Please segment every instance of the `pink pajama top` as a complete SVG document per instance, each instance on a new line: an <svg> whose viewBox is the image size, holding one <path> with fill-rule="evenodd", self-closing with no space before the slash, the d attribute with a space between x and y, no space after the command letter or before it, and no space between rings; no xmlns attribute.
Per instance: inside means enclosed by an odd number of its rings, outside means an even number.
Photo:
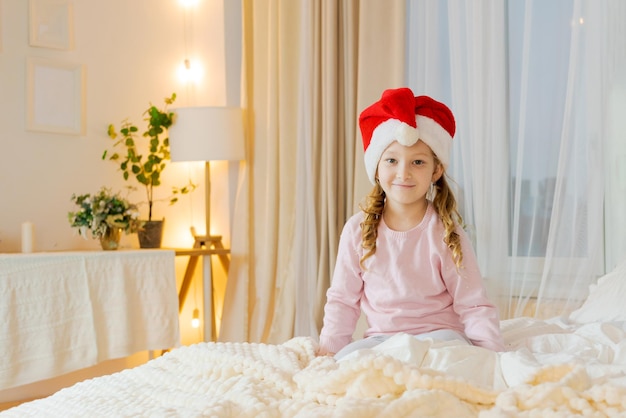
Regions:
<svg viewBox="0 0 626 418"><path fill-rule="evenodd" d="M334 354L352 341L352 335L361 312L366 316L368 327L364 336L391 335L402 332L414 335L442 329L449 329L462 333L475 345L497 351L504 350L497 309L487 298L474 251L464 230L458 226L457 231L461 238L463 257L462 268L457 270L451 252L443 241L444 226L430 202L422 222L410 230L401 232L389 229L382 219L379 225L375 255L365 261L366 270L361 268L359 262L365 251L361 245L361 223L364 217L362 212L353 215L344 226L340 240L337 259L331 285L328 289L323 328L320 335L320 346Z"/></svg>

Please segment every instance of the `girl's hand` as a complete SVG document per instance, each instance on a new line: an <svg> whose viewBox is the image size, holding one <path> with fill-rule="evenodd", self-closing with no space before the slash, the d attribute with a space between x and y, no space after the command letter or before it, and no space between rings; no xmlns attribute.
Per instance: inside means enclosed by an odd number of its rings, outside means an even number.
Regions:
<svg viewBox="0 0 626 418"><path fill-rule="evenodd" d="M316 351L316 356L331 356L331 357L335 355L335 353L330 352L325 349L321 347Z"/></svg>

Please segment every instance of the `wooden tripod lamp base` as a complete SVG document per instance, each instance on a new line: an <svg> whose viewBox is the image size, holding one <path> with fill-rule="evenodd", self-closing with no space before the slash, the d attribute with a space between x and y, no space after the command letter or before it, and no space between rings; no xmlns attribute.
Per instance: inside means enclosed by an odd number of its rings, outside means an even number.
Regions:
<svg viewBox="0 0 626 418"><path fill-rule="evenodd" d="M179 293L179 313L182 311L193 277L200 256L208 256L209 266L212 270L212 265L210 257L214 255L218 256L221 264L226 274L228 274L230 263L229 255L231 250L224 248L222 241L222 236L202 235L196 235L193 226L191 230L194 240L194 246L190 249L176 249L176 256L189 256L189 259ZM211 271L210 278L210 310L212 319L210 341L215 341L216 337L215 310L215 305L212 299L214 294L213 275Z"/></svg>

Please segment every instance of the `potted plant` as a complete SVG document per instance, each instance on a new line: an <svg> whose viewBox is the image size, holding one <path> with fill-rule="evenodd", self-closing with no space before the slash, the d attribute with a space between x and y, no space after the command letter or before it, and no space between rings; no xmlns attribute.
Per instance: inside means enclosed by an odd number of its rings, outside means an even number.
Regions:
<svg viewBox="0 0 626 418"><path fill-rule="evenodd" d="M144 222L144 226L139 232L139 240L141 248L157 248L161 246L161 242L163 227L163 220L153 220L153 208L155 201L154 189L161 185L161 175L170 159L169 138L166 131L174 122L174 114L166 108L176 100L176 94L174 93L169 97L164 98L164 105L161 109L151 104L144 114L147 125L145 130L140 135L138 127L127 119L123 120L120 125L119 133L113 123L108 126L107 134L114 141L113 148L123 150L119 152L105 150L102 156L103 161L107 159L116 163L122 172L124 180L135 179L145 191L148 205L148 219ZM172 204L177 203L179 195L189 193L195 189L195 185L190 182L185 187L173 187L170 196L166 199Z"/></svg>
<svg viewBox="0 0 626 418"><path fill-rule="evenodd" d="M71 199L80 209L69 212L68 217L71 227L78 228L79 235L87 239L88 231L90 231L92 238L100 240L101 245L104 250L114 250L118 249L121 232L130 233L138 232L142 226L142 222L138 219L139 213L136 205L131 203L117 193L113 193L110 189L102 187L99 192L93 195L89 194L73 195Z"/></svg>

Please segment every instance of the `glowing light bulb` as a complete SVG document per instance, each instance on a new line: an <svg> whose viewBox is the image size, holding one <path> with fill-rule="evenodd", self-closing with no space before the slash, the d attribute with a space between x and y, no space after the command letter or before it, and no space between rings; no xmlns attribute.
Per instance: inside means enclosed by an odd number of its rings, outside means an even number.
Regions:
<svg viewBox="0 0 626 418"><path fill-rule="evenodd" d="M191 7L197 5L199 1L197 0L179 0L181 5L184 7Z"/></svg>
<svg viewBox="0 0 626 418"><path fill-rule="evenodd" d="M193 312L191 323L192 328L197 328L200 326L199 311L196 307Z"/></svg>
<svg viewBox="0 0 626 418"><path fill-rule="evenodd" d="M182 64L178 69L178 76L181 81L185 83L195 83L199 82L202 77L202 68L200 64L189 59L185 59Z"/></svg>

